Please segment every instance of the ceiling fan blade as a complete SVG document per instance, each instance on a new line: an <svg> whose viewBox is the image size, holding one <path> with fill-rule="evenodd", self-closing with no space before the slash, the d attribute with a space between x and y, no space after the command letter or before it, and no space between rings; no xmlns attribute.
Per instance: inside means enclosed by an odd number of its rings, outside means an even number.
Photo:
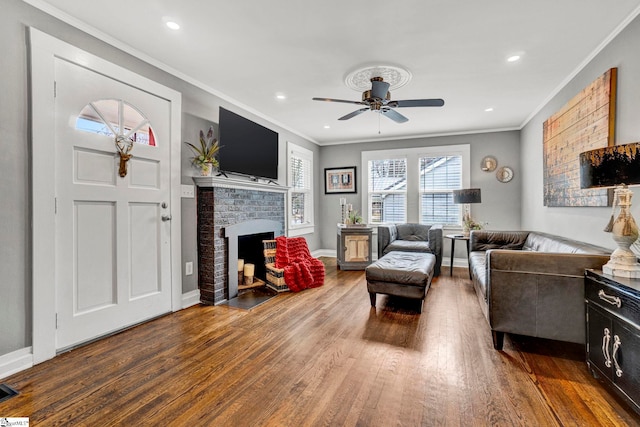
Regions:
<svg viewBox="0 0 640 427"><path fill-rule="evenodd" d="M405 100L391 101L387 104L392 107L397 107L401 108L406 107L440 107L444 105L444 100L440 99L417 99L413 100Z"/></svg>
<svg viewBox="0 0 640 427"><path fill-rule="evenodd" d="M364 112L369 110L369 108L364 108L357 110L344 116L339 118L338 120L347 120L352 118Z"/></svg>
<svg viewBox="0 0 640 427"><path fill-rule="evenodd" d="M338 99L326 98L317 98L315 97L311 100L317 101L336 102L340 103L344 103L360 105L369 105L361 101L355 101Z"/></svg>
<svg viewBox="0 0 640 427"><path fill-rule="evenodd" d="M383 115L398 123L404 123L408 121L409 119L396 111L392 109L383 109L379 112Z"/></svg>
<svg viewBox="0 0 640 427"><path fill-rule="evenodd" d="M373 99L374 98L385 99L387 95L389 88L390 84L388 82L380 81L373 80L371 83L372 83L371 95Z"/></svg>

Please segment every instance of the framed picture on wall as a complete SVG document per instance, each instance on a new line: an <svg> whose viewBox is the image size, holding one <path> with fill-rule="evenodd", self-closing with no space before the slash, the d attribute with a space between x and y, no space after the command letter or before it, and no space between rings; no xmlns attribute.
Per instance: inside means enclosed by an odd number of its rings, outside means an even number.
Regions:
<svg viewBox="0 0 640 427"><path fill-rule="evenodd" d="M356 180L356 166L351 167L331 168L325 168L325 194L350 193L357 193Z"/></svg>

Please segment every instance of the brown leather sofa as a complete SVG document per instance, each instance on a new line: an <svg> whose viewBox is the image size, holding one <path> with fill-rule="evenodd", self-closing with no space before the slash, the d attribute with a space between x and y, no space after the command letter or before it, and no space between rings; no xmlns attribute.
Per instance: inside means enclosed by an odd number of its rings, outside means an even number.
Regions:
<svg viewBox="0 0 640 427"><path fill-rule="evenodd" d="M434 276L439 276L442 262L443 238L443 229L442 225L427 225L411 223L400 224L382 225L378 226L378 258L392 251L415 252L422 252L434 254L436 258L434 269Z"/></svg>
<svg viewBox="0 0 640 427"><path fill-rule="evenodd" d="M469 262L473 285L483 311L492 331L494 349L502 350L504 333L510 333L578 343L585 343L584 270L588 268L598 269L608 261L611 251L605 248L549 234L525 231L493 231L473 230L470 236L470 249Z"/></svg>

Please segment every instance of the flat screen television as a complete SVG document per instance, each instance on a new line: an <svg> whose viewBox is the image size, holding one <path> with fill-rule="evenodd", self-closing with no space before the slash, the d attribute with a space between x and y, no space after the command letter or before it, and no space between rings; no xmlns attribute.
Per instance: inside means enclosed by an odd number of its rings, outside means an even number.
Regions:
<svg viewBox="0 0 640 427"><path fill-rule="evenodd" d="M278 133L221 107L219 111L219 134L220 148L218 158L220 164L219 167L222 172L236 173L258 178L264 178L276 180L278 176Z"/></svg>

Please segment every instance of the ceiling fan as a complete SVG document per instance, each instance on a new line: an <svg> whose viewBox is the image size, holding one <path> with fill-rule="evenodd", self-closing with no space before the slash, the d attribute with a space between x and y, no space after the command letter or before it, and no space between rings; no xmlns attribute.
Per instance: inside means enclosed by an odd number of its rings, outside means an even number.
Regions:
<svg viewBox="0 0 640 427"><path fill-rule="evenodd" d="M408 122L408 118L394 110L395 108L418 107L440 107L444 105L444 100L440 99L391 100L390 101L389 83L383 81L383 77L374 77L370 79L372 85L371 89L363 92L362 97L362 101L355 101L327 98L313 98L313 100L318 101L336 102L360 105L365 105L365 107L350 113L337 120L348 120L366 111L378 111L383 115L398 123Z"/></svg>

